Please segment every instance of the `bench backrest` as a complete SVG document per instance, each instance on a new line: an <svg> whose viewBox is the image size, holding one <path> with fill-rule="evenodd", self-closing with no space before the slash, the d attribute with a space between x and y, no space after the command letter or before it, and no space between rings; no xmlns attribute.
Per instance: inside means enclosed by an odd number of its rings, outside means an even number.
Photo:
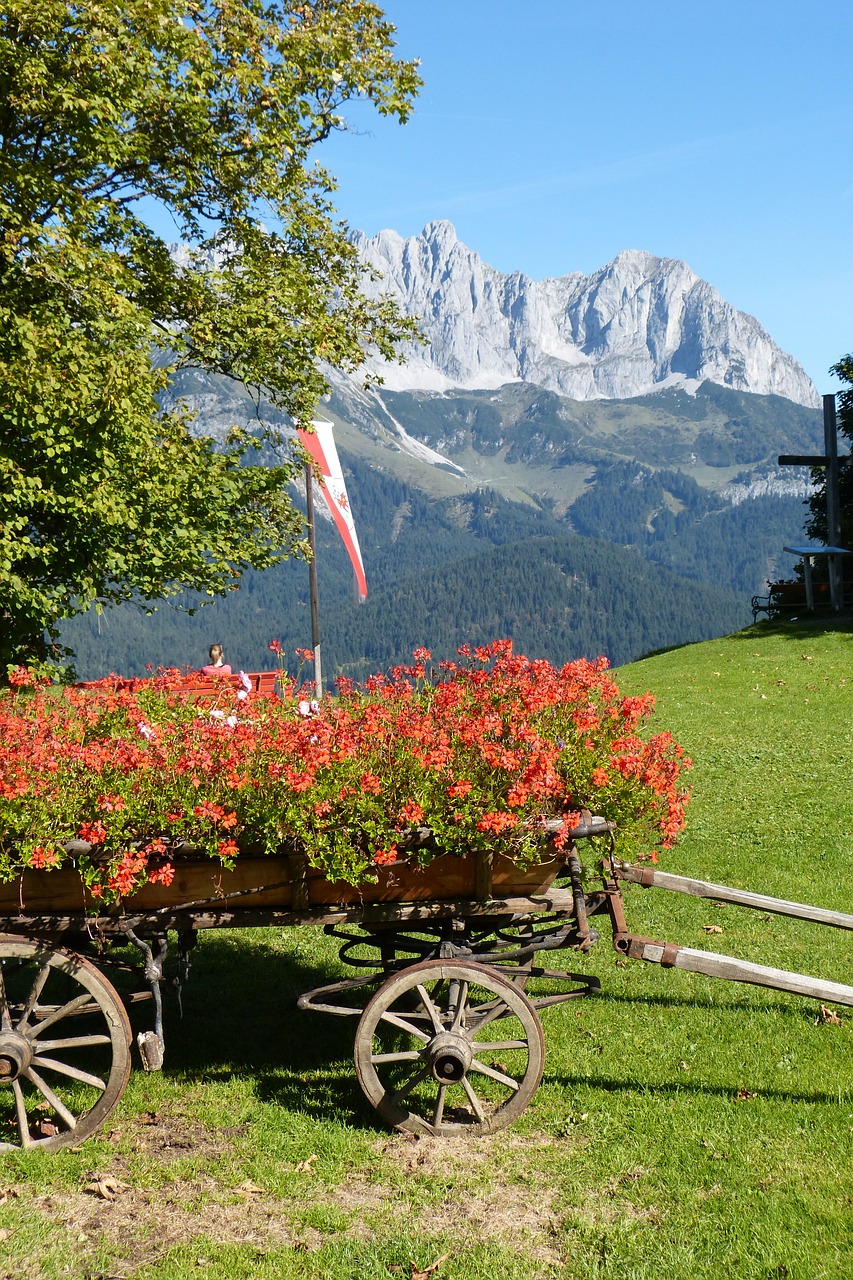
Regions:
<svg viewBox="0 0 853 1280"><path fill-rule="evenodd" d="M221 692L224 686L238 690L242 687L240 675L205 676L200 673L190 673L185 681L178 681L168 687L170 692L204 696ZM109 676L97 681L83 681L75 683L74 688L114 691L139 689L145 681L138 678L126 678L115 676ZM275 694L279 671L274 671L243 673L251 683L250 694Z"/></svg>

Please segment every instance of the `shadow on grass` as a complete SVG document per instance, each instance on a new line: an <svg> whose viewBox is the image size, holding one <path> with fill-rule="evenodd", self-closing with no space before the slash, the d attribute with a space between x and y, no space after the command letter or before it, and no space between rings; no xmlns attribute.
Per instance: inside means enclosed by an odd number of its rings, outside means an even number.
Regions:
<svg viewBox="0 0 853 1280"><path fill-rule="evenodd" d="M800 999L794 992L789 995L777 994L770 989L741 984L742 998L720 998L710 995L699 995L692 999L677 995L644 993L630 994L608 992L605 987L593 997L596 1003L604 1002L629 1008L638 1006L683 1009L688 1008L712 1012L742 1012L751 1008L756 1016L766 1013L781 1013L799 1021L813 1022L817 1005L806 1009L794 1003ZM731 980L719 979L721 987L734 985ZM755 997L761 994L760 1004L755 1001Z"/></svg>
<svg viewBox="0 0 853 1280"><path fill-rule="evenodd" d="M183 997L183 1018L174 999L168 1000L166 1010L167 1053L163 1076L185 1083L227 1081L251 1077L256 1098L319 1120L341 1119L358 1130L384 1130L355 1081L352 1053L357 1018L313 1014L296 1009L297 997L306 990L358 973L340 966L329 943L318 937L316 956L282 950L279 936L272 945L256 937L231 934L206 937ZM749 1010L749 993L720 999L708 994L692 1000L670 992L629 994L604 990L591 1000L612 1010L614 1032L639 1009L682 1010L689 1008L719 1014ZM602 1079L551 1074L546 1066L546 1080L568 1090L583 1086L610 1091L630 1090L662 1095L688 1092L732 1098L737 1089L681 1080L651 1084L641 1079ZM761 1004L754 1006L753 1014L772 1013L801 1022L812 1013L793 1000L763 993ZM833 1100L835 1094L779 1089L758 1091L762 1097L817 1103ZM545 1014L545 1034L573 1035L572 1016L560 1006ZM578 1016L592 1005L585 1000L570 1005ZM150 1026L148 1011L137 1017L138 1028ZM553 1020L568 1017L572 1020L559 1027Z"/></svg>
<svg viewBox="0 0 853 1280"><path fill-rule="evenodd" d="M627 1077L618 1079L610 1077L576 1076L566 1074L549 1076L546 1065L546 1080L568 1091L582 1089L600 1090L606 1093L622 1093L626 1092L657 1097L688 1095L741 1101L743 1105L762 1099L793 1103L804 1103L817 1105L838 1104L839 1091L799 1091L788 1089L757 1087L754 1093L739 1096L739 1088L732 1086L714 1085L707 1082L678 1079L656 1082L651 1084L644 1080Z"/></svg>
<svg viewBox="0 0 853 1280"><path fill-rule="evenodd" d="M301 1011L295 1006L299 996L307 990L361 973L340 965L333 954L308 957L282 949L250 934L206 936L196 955L179 1003L167 990L164 994L166 1053L162 1076L184 1082L224 1082L251 1077L257 1098L324 1120L344 1112L348 1123L364 1128L379 1127L354 1078L353 1046L357 1017L337 1017ZM134 1032L151 1027L151 1005L141 1005L133 1015ZM329 945L318 937L318 948Z"/></svg>
<svg viewBox="0 0 853 1280"><path fill-rule="evenodd" d="M752 641L762 637L773 636L799 643L829 634L843 634L853 640L853 611L845 609L837 613L816 610L810 614L804 607L802 614L793 619L779 618L757 622L741 631L726 637L727 640Z"/></svg>

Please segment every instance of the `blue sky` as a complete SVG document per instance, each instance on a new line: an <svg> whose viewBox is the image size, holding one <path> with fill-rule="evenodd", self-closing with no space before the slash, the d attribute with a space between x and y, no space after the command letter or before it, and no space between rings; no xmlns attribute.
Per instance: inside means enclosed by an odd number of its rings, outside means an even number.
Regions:
<svg viewBox="0 0 853 1280"><path fill-rule="evenodd" d="M359 106L350 112L352 131L326 143L321 158L339 178L336 204L343 219L371 235L385 226L411 236L435 218L453 221L460 239L500 271L520 270L535 278L594 270L628 247L685 260L735 306L757 317L778 343L802 362L822 393L838 388L827 369L853 347L853 152L849 145L853 98L849 47L851 0L716 0L712 5L688 0L526 0L389 0L382 6L397 28L400 54L420 57L425 85L410 123L401 129Z"/></svg>

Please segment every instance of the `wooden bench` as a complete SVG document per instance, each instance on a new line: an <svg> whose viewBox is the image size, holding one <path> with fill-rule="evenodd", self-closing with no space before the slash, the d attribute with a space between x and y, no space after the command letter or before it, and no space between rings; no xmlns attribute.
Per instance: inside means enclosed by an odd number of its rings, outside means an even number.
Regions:
<svg viewBox="0 0 853 1280"><path fill-rule="evenodd" d="M769 619L794 615L808 610L805 585L801 580L778 581L769 585L769 593L765 596L754 595L751 600L753 622L757 621L759 613L766 613ZM830 606L831 602L830 588L828 582L814 582L812 586L814 607ZM843 601L846 606L853 598L853 582L845 582L843 588Z"/></svg>
<svg viewBox="0 0 853 1280"><path fill-rule="evenodd" d="M245 687L239 674L216 676L206 676L199 672L189 672L185 678L169 684L169 692L199 696L215 695L225 688L231 688L237 691ZM148 683L145 678L128 678L111 675L100 680L75 682L74 688L108 691L137 691ZM252 686L245 691L252 695L260 694L275 695L279 671L242 673Z"/></svg>

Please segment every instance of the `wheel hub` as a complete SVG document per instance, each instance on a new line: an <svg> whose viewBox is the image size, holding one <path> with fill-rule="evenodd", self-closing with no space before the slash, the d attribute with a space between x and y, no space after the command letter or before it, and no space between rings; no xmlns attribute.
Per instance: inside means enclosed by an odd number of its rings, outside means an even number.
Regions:
<svg viewBox="0 0 853 1280"><path fill-rule="evenodd" d="M9 1084L16 1079L28 1069L33 1057L31 1046L25 1037L14 1031L8 1031L0 1034L0 1085Z"/></svg>
<svg viewBox="0 0 853 1280"><path fill-rule="evenodd" d="M433 1077L440 1083L447 1085L460 1082L465 1076L473 1059L473 1055L470 1044L464 1036L448 1031L436 1035L427 1047L427 1053Z"/></svg>

